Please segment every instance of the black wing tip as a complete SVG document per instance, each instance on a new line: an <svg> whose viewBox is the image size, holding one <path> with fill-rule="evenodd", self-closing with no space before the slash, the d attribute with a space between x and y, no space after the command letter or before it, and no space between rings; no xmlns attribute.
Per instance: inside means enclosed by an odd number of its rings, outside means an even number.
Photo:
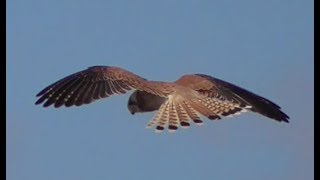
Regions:
<svg viewBox="0 0 320 180"><path fill-rule="evenodd" d="M34 103L36 105L40 105L44 102L41 102L43 101L39 102L39 100ZM52 104L48 105L45 104L45 103L41 106L45 108L46 108L50 106Z"/></svg>
<svg viewBox="0 0 320 180"><path fill-rule="evenodd" d="M290 117L284 113L282 111L282 115L279 119L280 122L284 122L289 123L289 121Z"/></svg>
<svg viewBox="0 0 320 180"><path fill-rule="evenodd" d="M37 101L33 104L36 105L41 105L42 103L42 107L46 108L50 107L50 106L55 108L59 108L64 106L65 107L69 107L75 105L73 104L69 105L63 104L58 104L54 102L55 103L49 103L49 104L45 102L43 104L43 101L39 102L40 101Z"/></svg>
<svg viewBox="0 0 320 180"><path fill-rule="evenodd" d="M35 102L34 104L36 105L40 105L42 103L40 102Z"/></svg>
<svg viewBox="0 0 320 180"><path fill-rule="evenodd" d="M45 97L40 95L39 99L33 104L37 105L41 105L41 103L43 107L46 108L52 105L54 105L55 108L58 108L62 106L63 105L65 104L57 104L57 103L56 101L52 101L52 99L44 98Z"/></svg>
<svg viewBox="0 0 320 180"><path fill-rule="evenodd" d="M289 118L285 117L284 118L280 118L276 119L277 121L282 122L289 123L289 121L290 123Z"/></svg>
<svg viewBox="0 0 320 180"><path fill-rule="evenodd" d="M34 104L37 105L39 105L43 103L44 102L44 98L43 100L41 96Z"/></svg>
<svg viewBox="0 0 320 180"><path fill-rule="evenodd" d="M52 85L48 86L42 90L38 93L37 92L36 97L39 97L45 94L48 90L49 89L50 89Z"/></svg>
<svg viewBox="0 0 320 180"><path fill-rule="evenodd" d="M283 122L289 123L290 121L288 119L284 119Z"/></svg>
<svg viewBox="0 0 320 180"><path fill-rule="evenodd" d="M279 109L275 110L274 110L270 112L264 112L260 111L259 113L265 116L275 120L279 122L284 122L289 123L289 121L290 117Z"/></svg>

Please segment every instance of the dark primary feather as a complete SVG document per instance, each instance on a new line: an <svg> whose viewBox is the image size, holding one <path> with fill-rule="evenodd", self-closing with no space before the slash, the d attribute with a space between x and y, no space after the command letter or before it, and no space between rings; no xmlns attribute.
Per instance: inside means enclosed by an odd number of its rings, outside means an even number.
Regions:
<svg viewBox="0 0 320 180"><path fill-rule="evenodd" d="M251 110L259 113L267 117L280 121L288 122L289 117L285 113L280 110L281 108L276 104L267 99L262 97L242 88L227 82L207 75L201 74L195 74L202 77L203 77L217 85L219 89L218 93L228 100L235 101L239 102L242 105L250 105L252 106Z"/></svg>

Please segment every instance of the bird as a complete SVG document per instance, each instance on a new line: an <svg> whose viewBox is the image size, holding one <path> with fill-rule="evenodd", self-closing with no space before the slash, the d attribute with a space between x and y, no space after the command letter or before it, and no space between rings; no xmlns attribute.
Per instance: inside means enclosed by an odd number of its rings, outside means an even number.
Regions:
<svg viewBox="0 0 320 180"><path fill-rule="evenodd" d="M146 127L155 129L155 132L161 132L166 129L170 132L174 132L179 128L189 128L191 124L202 125L204 117L210 120L217 120L250 111L280 122L285 122L289 123L289 116L281 111L280 106L265 98L236 85L208 75L202 74L185 74L175 81L171 82L154 81L148 80L134 73L122 68L114 66L103 66L92 66L63 78L46 87L35 96L39 98L35 102L36 105L42 104L43 108L53 105L56 109L63 106L68 107L85 105L110 96L124 94L130 91L134 91L128 98L127 107L131 114L150 112L157 111Z"/></svg>

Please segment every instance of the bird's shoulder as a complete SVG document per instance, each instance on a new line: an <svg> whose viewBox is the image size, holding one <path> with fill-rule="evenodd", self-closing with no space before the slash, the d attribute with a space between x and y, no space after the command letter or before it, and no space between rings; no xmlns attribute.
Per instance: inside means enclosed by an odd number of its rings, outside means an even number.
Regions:
<svg viewBox="0 0 320 180"><path fill-rule="evenodd" d="M174 82L179 85L184 86L191 88L195 90L207 90L214 89L218 86L217 85L215 82L213 77L208 75L200 74L187 74L182 76L177 80Z"/></svg>

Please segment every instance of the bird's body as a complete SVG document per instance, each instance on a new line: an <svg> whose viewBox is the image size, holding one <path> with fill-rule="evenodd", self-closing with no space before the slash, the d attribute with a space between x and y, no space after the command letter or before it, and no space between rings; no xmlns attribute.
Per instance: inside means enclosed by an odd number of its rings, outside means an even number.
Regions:
<svg viewBox="0 0 320 180"><path fill-rule="evenodd" d="M156 131L162 131L167 127L172 132L180 127L189 127L192 120L195 124L202 124L201 116L204 116L211 120L220 119L225 116L237 115L248 110L259 113L274 120L288 122L289 117L281 111L279 106L269 100L230 83L221 80L204 74L196 74L184 75L174 82L169 82L149 81L133 73L118 67L102 66L93 66L85 70L75 73L64 78L49 86L36 95L41 97L35 103L40 104L44 102L43 106L46 107L53 105L58 108L63 105L67 107L75 105L79 106L84 104L88 104L96 100L116 94L123 94L131 90L135 90L128 100L128 108L131 114L147 112L159 110L146 127L156 127Z"/></svg>

